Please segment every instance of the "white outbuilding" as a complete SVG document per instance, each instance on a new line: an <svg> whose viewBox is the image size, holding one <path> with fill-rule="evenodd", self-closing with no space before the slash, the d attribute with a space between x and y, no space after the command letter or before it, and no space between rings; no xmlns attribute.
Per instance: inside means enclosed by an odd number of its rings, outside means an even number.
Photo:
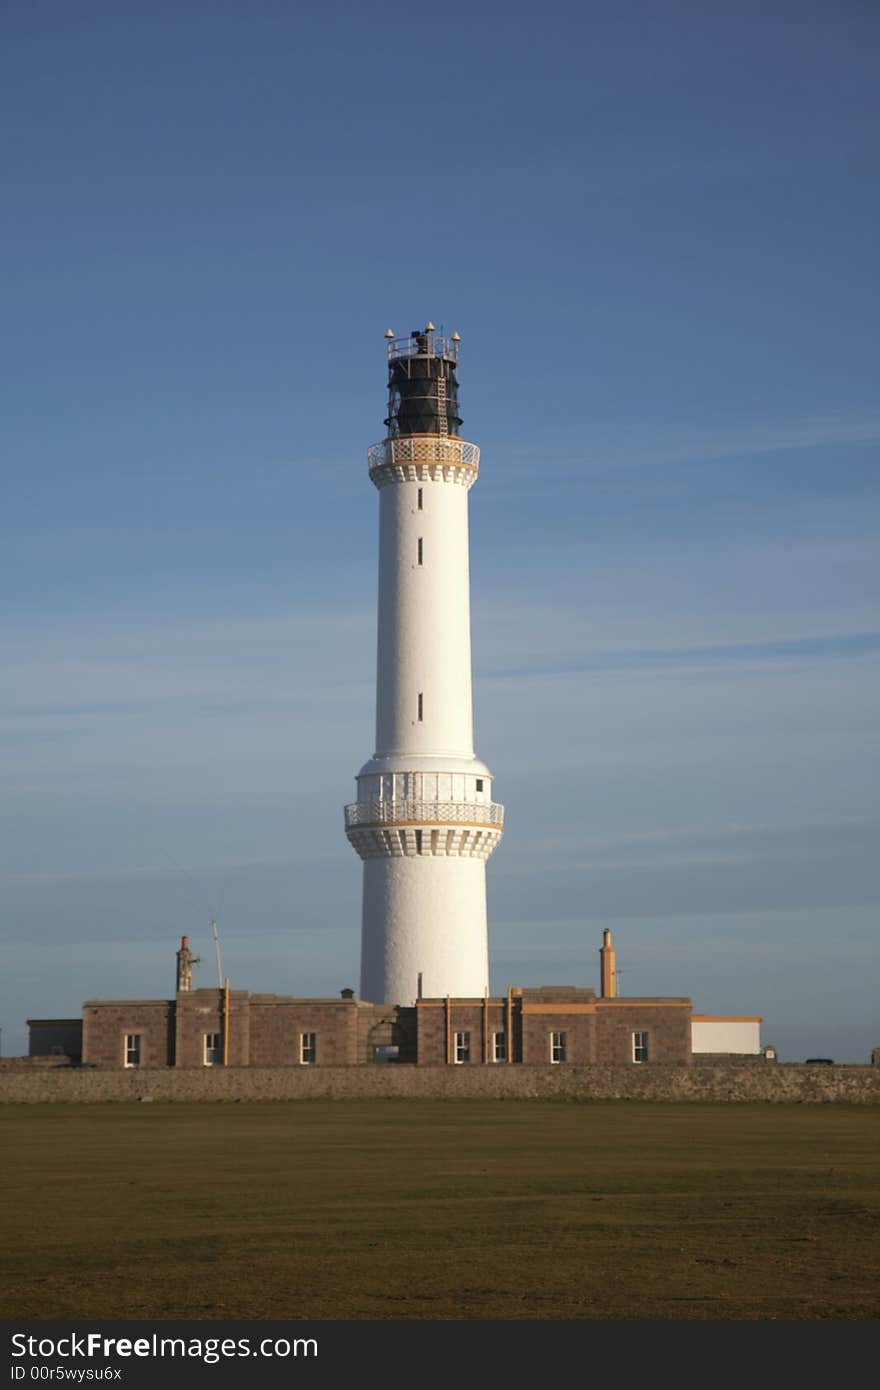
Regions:
<svg viewBox="0 0 880 1390"><path fill-rule="evenodd" d="M762 1018L758 1016L730 1016L693 1014L691 1020L692 1054L735 1055L758 1055L762 1052L760 1034Z"/></svg>

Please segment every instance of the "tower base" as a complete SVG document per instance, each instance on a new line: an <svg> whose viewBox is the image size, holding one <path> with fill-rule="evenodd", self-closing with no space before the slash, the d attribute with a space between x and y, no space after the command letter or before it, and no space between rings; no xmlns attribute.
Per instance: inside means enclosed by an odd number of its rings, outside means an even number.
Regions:
<svg viewBox="0 0 880 1390"><path fill-rule="evenodd" d="M364 859L361 999L410 1006L418 996L431 997L448 994L461 998L482 998L488 989L488 961L485 862L480 858L456 858L415 855Z"/></svg>

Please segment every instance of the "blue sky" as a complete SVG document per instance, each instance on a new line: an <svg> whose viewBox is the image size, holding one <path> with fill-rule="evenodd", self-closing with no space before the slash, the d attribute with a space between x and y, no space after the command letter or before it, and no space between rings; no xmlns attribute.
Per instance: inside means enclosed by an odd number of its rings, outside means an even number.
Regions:
<svg viewBox="0 0 880 1390"><path fill-rule="evenodd" d="M483 448L482 476L471 496L476 748L492 767L509 828L489 867L492 984L595 983L602 927L615 930L624 993L689 994L701 1012L759 1013L784 1059L819 1054L862 1063L880 1039L877 981L878 444L876 251L880 20L871 4L449 3L438 11L370 3L7 3L2 20L3 235L2 784L3 1053L25 1048L25 1017L75 1014L86 996L167 996L178 937L188 931L212 983L209 913L218 911L225 967L238 987L327 994L358 981L360 864L343 839L341 810L373 739L377 509L364 451L384 430L384 328L405 332L429 319L462 333L462 432Z"/></svg>

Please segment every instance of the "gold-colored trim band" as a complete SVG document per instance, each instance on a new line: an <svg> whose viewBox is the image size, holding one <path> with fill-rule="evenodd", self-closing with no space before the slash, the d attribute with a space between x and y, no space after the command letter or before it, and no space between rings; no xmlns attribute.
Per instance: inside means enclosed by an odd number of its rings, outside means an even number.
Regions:
<svg viewBox="0 0 880 1390"><path fill-rule="evenodd" d="M353 831L383 829L394 829L406 827L431 827L442 826L452 828L474 828L502 832L504 823L450 821L436 820L404 820L384 821L368 823L355 823L346 828L349 832Z"/></svg>

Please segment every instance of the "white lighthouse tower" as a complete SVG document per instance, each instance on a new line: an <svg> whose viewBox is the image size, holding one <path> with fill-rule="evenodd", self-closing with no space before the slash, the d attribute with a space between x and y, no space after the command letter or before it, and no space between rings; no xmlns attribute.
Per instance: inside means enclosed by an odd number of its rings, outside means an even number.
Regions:
<svg viewBox="0 0 880 1390"><path fill-rule="evenodd" d="M468 492L478 476L479 449L459 436L458 389L459 334L443 337L431 325L398 340L389 329L387 340L389 395L386 439L368 450L369 473L380 497L380 530L376 752L357 775L358 800L345 808L346 835L364 862L361 998L409 1005L419 996L482 997L488 988L488 962L485 863L502 836L504 807L492 802L491 774L473 751L468 540Z"/></svg>

